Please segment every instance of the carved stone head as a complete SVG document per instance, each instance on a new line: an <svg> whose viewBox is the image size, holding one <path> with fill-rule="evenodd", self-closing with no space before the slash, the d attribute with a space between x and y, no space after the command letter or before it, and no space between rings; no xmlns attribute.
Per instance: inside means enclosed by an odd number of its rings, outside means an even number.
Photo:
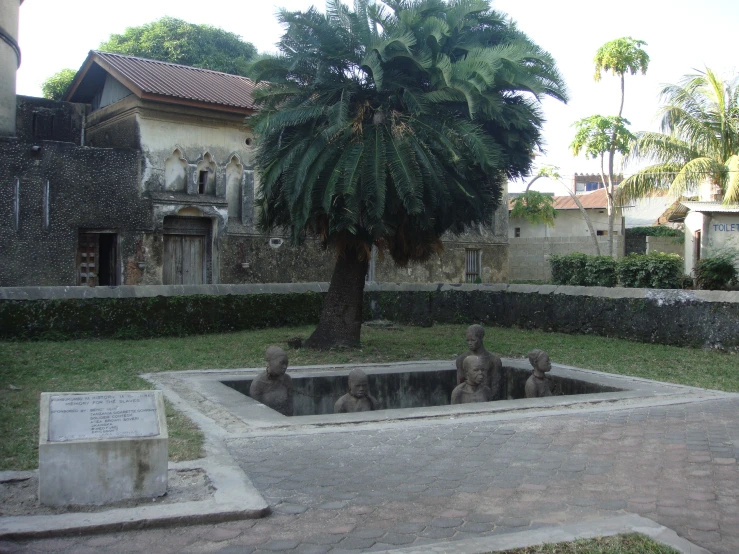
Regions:
<svg viewBox="0 0 739 554"><path fill-rule="evenodd" d="M528 353L528 358L534 370L543 373L551 371L551 363L547 352L539 349L535 349Z"/></svg>
<svg viewBox="0 0 739 554"><path fill-rule="evenodd" d="M467 344L469 349L474 352L478 351L482 347L484 335L484 329L481 325L475 324L469 327L466 332L465 340Z"/></svg>
<svg viewBox="0 0 739 554"><path fill-rule="evenodd" d="M267 373L270 378L277 379L285 374L288 364L288 358L284 350L276 346L270 346L266 352L266 359L268 364L267 369Z"/></svg>
<svg viewBox="0 0 739 554"><path fill-rule="evenodd" d="M469 356L464 359L463 366L465 372L466 382L473 386L479 386L484 381L484 365L481 359L477 356Z"/></svg>
<svg viewBox="0 0 739 554"><path fill-rule="evenodd" d="M356 368L350 372L348 379L349 385L349 391L350 395L356 398L365 398L368 394L368 376L360 369Z"/></svg>

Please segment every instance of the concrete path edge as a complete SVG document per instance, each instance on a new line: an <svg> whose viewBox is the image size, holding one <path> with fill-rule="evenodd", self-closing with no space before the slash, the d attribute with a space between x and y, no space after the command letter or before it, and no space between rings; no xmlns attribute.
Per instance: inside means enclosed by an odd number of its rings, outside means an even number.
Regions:
<svg viewBox="0 0 739 554"><path fill-rule="evenodd" d="M673 548L682 554L712 554L708 551L677 535L674 531L651 520L637 515L625 515L617 517L566 525L540 528L539 529L456 541L450 541L376 552L375 554L434 554L439 553L476 554L522 548L548 543L549 544L629 533L640 533Z"/></svg>
<svg viewBox="0 0 739 554"><path fill-rule="evenodd" d="M101 512L76 512L54 515L0 517L0 540L23 540L85 534L96 534L161 527L221 522L264 517L271 512L270 508L245 474L230 456L224 456L223 452L211 452L211 456L199 460L169 464L170 469L204 469L215 489L212 497L207 500L114 509Z"/></svg>

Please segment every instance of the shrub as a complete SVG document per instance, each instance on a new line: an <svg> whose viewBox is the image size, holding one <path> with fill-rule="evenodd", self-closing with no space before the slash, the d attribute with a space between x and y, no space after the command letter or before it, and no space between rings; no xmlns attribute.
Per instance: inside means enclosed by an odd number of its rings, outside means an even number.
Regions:
<svg viewBox="0 0 739 554"><path fill-rule="evenodd" d="M552 278L552 283L558 285L571 285L580 286L584 285L584 271L588 255L581 253L572 253L564 255L552 255L549 260L551 269Z"/></svg>
<svg viewBox="0 0 739 554"><path fill-rule="evenodd" d="M709 290L726 289L731 284L737 282L738 278L737 270L735 264L739 253L735 251L730 251L726 250L715 254L716 255L699 260L695 267L696 283L700 289Z"/></svg>
<svg viewBox="0 0 739 554"><path fill-rule="evenodd" d="M631 254L620 260L617 265L617 272L620 283L625 287L632 288L655 288L670 289L681 288L683 273L683 259L678 255L654 252L647 254Z"/></svg>
<svg viewBox="0 0 739 554"><path fill-rule="evenodd" d="M617 284L617 261L613 258L609 256L589 256L586 265L586 270L588 286L595 286L612 287Z"/></svg>
<svg viewBox="0 0 739 554"><path fill-rule="evenodd" d="M550 257L550 263L552 275L552 283L560 285L589 286L615 286L617 281L616 274L616 261L608 256L591 256L581 253L572 253L565 255L554 255Z"/></svg>
<svg viewBox="0 0 739 554"><path fill-rule="evenodd" d="M680 238L678 237L684 237L684 231L682 230L676 229L662 225L656 225L652 226L643 226L628 228L626 230L626 236L663 236Z"/></svg>

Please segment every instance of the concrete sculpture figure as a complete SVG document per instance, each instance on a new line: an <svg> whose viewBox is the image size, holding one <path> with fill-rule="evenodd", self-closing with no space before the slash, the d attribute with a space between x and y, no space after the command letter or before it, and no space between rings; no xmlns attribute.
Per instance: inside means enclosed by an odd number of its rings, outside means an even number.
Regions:
<svg viewBox="0 0 739 554"><path fill-rule="evenodd" d="M477 402L486 402L494 399L491 389L484 382L484 373L486 361L480 357L472 355L466 357L463 362L463 368L465 372L465 380L454 389L451 396L451 404L459 404Z"/></svg>
<svg viewBox="0 0 739 554"><path fill-rule="evenodd" d="M545 374L551 370L551 363L547 352L539 349L535 349L528 353L529 360L534 370L532 375L527 380L525 386L525 394L526 398L548 397L552 395L550 380Z"/></svg>
<svg viewBox="0 0 739 554"><path fill-rule="evenodd" d="M348 413L370 411L379 409L379 403L369 392L368 377L362 370L357 368L351 371L348 377L348 382L349 392L341 397L335 404L334 409L334 413Z"/></svg>
<svg viewBox="0 0 739 554"><path fill-rule="evenodd" d="M290 376L286 374L288 363L288 357L280 347L272 346L266 350L266 359L268 364L266 370L258 374L250 386L249 396L281 414L288 416L293 416L293 390Z"/></svg>
<svg viewBox="0 0 739 554"><path fill-rule="evenodd" d="M486 350L483 345L483 340L485 332L481 325L474 324L467 329L465 340L470 350L456 358L457 378L458 383L464 382L465 378L465 372L463 368L464 360L469 356L473 355L478 357L482 360L483 366L483 374L484 378L483 382L492 392L492 400L500 400L505 399L503 388L503 373L502 362L499 356Z"/></svg>

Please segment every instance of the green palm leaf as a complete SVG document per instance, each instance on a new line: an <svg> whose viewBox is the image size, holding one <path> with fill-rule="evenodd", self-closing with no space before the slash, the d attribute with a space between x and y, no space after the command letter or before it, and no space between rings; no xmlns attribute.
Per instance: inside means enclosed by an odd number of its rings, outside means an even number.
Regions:
<svg viewBox="0 0 739 554"><path fill-rule="evenodd" d="M724 204L737 202L737 177L734 170L739 149L739 93L736 80L725 82L707 67L704 72L685 76L679 83L665 86L661 94L664 104L659 111L662 133L640 133L634 142L626 162L653 161L672 170L672 177L668 181L666 172L658 174L658 178L649 178L640 171L633 178L629 194L648 194L667 191L675 195L696 192L702 184L715 185L722 192Z"/></svg>
<svg viewBox="0 0 739 554"><path fill-rule="evenodd" d="M488 220L500 200L504 177L525 174L531 166L530 152L540 141L542 119L539 106L540 96L566 98L564 86L552 58L515 27L505 16L491 10L489 0L389 0L380 3L369 0L355 0L353 9L338 0L330 0L325 15L313 9L301 12L281 11L279 17L287 30L279 42L280 56L263 59L253 66L260 81L254 94L260 110L247 121L258 135L256 165L261 174L258 196L261 227L287 226L295 243L315 231L327 244L346 245L353 241L390 247L391 254L402 264L414 259L426 259L443 232L462 232L469 226Z"/></svg>

